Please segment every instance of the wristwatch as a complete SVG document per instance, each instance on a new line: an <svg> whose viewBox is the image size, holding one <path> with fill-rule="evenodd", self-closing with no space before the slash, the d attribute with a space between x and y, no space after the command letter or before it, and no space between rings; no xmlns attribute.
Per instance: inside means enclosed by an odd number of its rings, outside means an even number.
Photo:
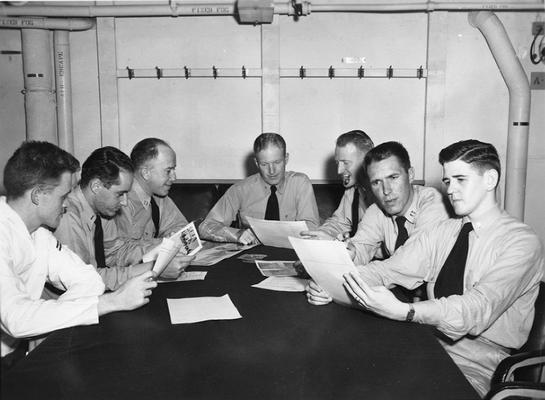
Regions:
<svg viewBox="0 0 545 400"><path fill-rule="evenodd" d="M412 304L409 303L409 308L410 308L406 316L406 322L411 322L413 319L415 314L415 310Z"/></svg>

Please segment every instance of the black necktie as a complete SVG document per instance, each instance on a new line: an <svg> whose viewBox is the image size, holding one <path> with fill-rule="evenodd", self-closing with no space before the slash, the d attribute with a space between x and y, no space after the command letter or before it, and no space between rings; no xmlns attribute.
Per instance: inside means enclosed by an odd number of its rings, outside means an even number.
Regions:
<svg viewBox="0 0 545 400"><path fill-rule="evenodd" d="M94 240L95 256L96 263L98 268L102 268L106 267L105 258L103 238L103 232L102 227L101 220L100 216L96 215L95 222Z"/></svg>
<svg viewBox="0 0 545 400"><path fill-rule="evenodd" d="M279 207L278 200L276 194L277 189L275 185L270 186L271 193L268 200L265 215L265 220L279 220Z"/></svg>
<svg viewBox="0 0 545 400"><path fill-rule="evenodd" d="M472 223L465 223L462 228L456 241L441 270L436 280L434 292L436 298L445 297L455 294L459 295L463 294L463 283L464 273L468 250L468 238L469 232L473 230Z"/></svg>
<svg viewBox="0 0 545 400"><path fill-rule="evenodd" d="M398 229L398 233L397 238L395 244L395 250L396 250L405 243L408 238L408 233L405 227L405 223L406 219L404 216L400 216L395 219Z"/></svg>
<svg viewBox="0 0 545 400"><path fill-rule="evenodd" d="M354 194L351 208L352 214L352 223L350 235L351 237L354 236L357 231L358 226L359 222L359 191L356 185L354 188Z"/></svg>
<svg viewBox="0 0 545 400"><path fill-rule="evenodd" d="M153 237L157 238L159 231L159 227L160 215L159 208L156 202L155 201L153 196L151 196L150 204L151 206L151 211L152 219L154 226L155 229Z"/></svg>

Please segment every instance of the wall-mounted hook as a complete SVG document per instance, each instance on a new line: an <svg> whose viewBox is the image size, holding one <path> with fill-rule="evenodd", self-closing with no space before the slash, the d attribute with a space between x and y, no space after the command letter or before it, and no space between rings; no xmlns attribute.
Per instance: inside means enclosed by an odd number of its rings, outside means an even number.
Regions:
<svg viewBox="0 0 545 400"><path fill-rule="evenodd" d="M364 71L365 71L363 67L364 66L360 66L358 69L358 76L360 79L364 77Z"/></svg>
<svg viewBox="0 0 545 400"><path fill-rule="evenodd" d="M420 79L423 77L423 68L421 65L417 70L417 78Z"/></svg>
<svg viewBox="0 0 545 400"><path fill-rule="evenodd" d="M157 79L161 79L163 77L163 73L162 69L156 66L155 68L156 70L156 75Z"/></svg>
<svg viewBox="0 0 545 400"><path fill-rule="evenodd" d="M245 79L246 79L247 75L247 72L245 66L242 66L242 78Z"/></svg>
<svg viewBox="0 0 545 400"><path fill-rule="evenodd" d="M128 76L129 80L133 79L134 77L134 69L132 69L127 66L126 68L128 72Z"/></svg>
<svg viewBox="0 0 545 400"><path fill-rule="evenodd" d="M335 71L333 67L331 65L328 70L328 77L331 79L335 77Z"/></svg>
<svg viewBox="0 0 545 400"><path fill-rule="evenodd" d="M218 76L218 72L216 67L214 66L213 65L212 70L213 77L215 80Z"/></svg>
<svg viewBox="0 0 545 400"><path fill-rule="evenodd" d="M191 75L190 69L186 66L184 66L184 71L185 79L188 79Z"/></svg>
<svg viewBox="0 0 545 400"><path fill-rule="evenodd" d="M299 70L299 75L301 79L305 78L306 76L306 70L302 65Z"/></svg>
<svg viewBox="0 0 545 400"><path fill-rule="evenodd" d="M391 79L393 76L393 69L391 65L390 65L388 69L387 68L387 73L386 75L388 79Z"/></svg>

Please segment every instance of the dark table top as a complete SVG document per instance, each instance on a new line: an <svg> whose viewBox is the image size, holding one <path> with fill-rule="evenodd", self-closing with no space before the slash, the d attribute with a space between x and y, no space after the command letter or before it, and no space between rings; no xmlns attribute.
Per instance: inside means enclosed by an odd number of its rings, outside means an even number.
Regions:
<svg viewBox="0 0 545 400"><path fill-rule="evenodd" d="M431 327L387 320L369 313L332 304L318 307L308 304L303 293L269 291L250 287L263 279L254 264L240 262L236 256L211 267L193 267L189 269L209 271L205 280L161 284L154 291L149 304L138 310L110 314L102 317L97 325L75 327L56 331L5 376L2 383L2 399L46 398L67 399L361 399L478 399L477 395L434 336ZM242 316L242 319L171 325L166 298L221 296L228 293ZM261 246L246 252L268 254L269 260L293 260L297 257L292 250L270 248Z"/></svg>

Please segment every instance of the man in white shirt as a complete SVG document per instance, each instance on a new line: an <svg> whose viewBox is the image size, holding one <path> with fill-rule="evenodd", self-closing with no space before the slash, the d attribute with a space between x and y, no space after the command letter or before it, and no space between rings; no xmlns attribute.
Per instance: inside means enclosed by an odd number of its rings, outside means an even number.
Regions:
<svg viewBox="0 0 545 400"><path fill-rule="evenodd" d="M489 389L491 377L500 361L509 355L510 349L518 349L526 342L534 317L534 307L543 273L543 250L540 240L530 227L512 217L499 207L496 201L496 191L501 171L499 157L493 145L475 140L467 140L453 144L440 151L439 160L443 167L443 178L449 199L458 218L449 219L424 232L401 248L389 259L357 267L360 274L346 274L344 285L353 298L355 306L395 320L420 323L435 326L442 336L440 342L479 394L483 397ZM429 300L411 304L399 302L386 287L396 283L410 289L424 282L428 282L427 290ZM308 302L317 305L326 304L332 300L317 284L310 283L307 293Z"/></svg>
<svg viewBox="0 0 545 400"><path fill-rule="evenodd" d="M74 184L74 173L80 168L77 160L67 152L48 142L24 142L9 159L4 170L4 184L7 196L0 198L0 312L2 371L14 363L15 358L10 356L25 341L20 339L43 335L55 330L77 325L98 324L99 316L116 311L135 309L147 303L152 290L158 284L152 279L153 273L149 271L128 281L115 292L104 293L104 283L93 267L82 262L78 256L57 240L49 230L57 227L64 212L64 202ZM40 298L46 282L65 292L57 299L44 300Z"/></svg>

